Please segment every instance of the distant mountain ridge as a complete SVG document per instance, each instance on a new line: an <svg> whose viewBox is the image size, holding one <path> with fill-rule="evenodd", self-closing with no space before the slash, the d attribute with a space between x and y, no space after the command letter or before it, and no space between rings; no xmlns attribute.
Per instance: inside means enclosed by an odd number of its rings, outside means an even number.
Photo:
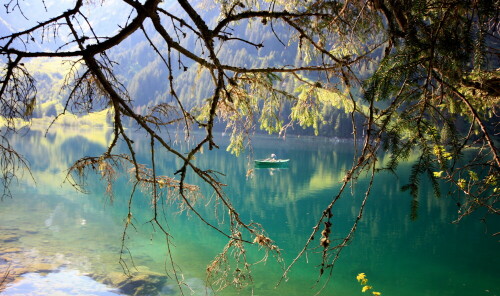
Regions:
<svg viewBox="0 0 500 296"><path fill-rule="evenodd" d="M117 76L127 89L137 112L144 114L148 108L157 104L172 102L168 80L169 72L163 61L155 52L143 32L138 30L117 46L108 51L108 55L116 64L113 69ZM253 68L275 67L286 65L302 66L306 64L298 55L298 43L292 43L285 46L276 38L275 33L285 40L290 33L284 30L277 24L273 26L274 33L269 26L251 26L245 21L235 26L233 31L234 37L243 37L256 44L265 43L264 47L258 49L251 45L236 41L227 42L218 52L221 62L240 67ZM182 58L180 63L174 62L172 68L175 79L174 84L175 91L187 109L195 107L209 97L214 87L207 72L202 72L197 64L186 58ZM65 73L56 68L46 69L42 66L35 66L35 77L39 80L38 89L39 103L35 113L35 117L52 116L61 112L69 91L60 87ZM341 137L350 137L352 132L352 124L350 116L342 110L331 109L326 111L324 119L320 127L320 134ZM93 15L96 20L95 26L96 30L106 31L116 27L116 22L111 22L112 18L124 17L117 15L121 8L113 1L104 1L104 7L97 9ZM161 37L154 31L151 24L147 22L145 29L149 37L160 52L166 55L167 51L165 43L161 41ZM197 52L197 44L193 34L180 38L179 42L193 52ZM290 80L282 81L280 88L293 94L298 85ZM205 10L203 16L207 23L215 23L216 13L210 10ZM310 134L314 133L312 128L303 129L298 127L289 133ZM182 17L182 10L171 5L172 12L178 17ZM285 108L281 115L287 119L290 114L290 108ZM168 32L175 32L171 23L164 23ZM22 19L12 25L17 26L23 24Z"/></svg>

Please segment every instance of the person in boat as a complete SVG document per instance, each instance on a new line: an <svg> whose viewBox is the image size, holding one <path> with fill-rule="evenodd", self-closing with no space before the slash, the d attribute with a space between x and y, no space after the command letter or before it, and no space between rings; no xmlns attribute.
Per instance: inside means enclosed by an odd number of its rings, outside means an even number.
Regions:
<svg viewBox="0 0 500 296"><path fill-rule="evenodd" d="M270 157L266 159L265 160L265 161L276 162L277 160L276 161L276 156L275 154L271 154L271 157Z"/></svg>

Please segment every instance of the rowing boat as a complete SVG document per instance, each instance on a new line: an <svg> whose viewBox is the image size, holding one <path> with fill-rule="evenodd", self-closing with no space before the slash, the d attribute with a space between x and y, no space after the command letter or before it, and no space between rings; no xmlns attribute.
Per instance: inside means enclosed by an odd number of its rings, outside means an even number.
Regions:
<svg viewBox="0 0 500 296"><path fill-rule="evenodd" d="M255 167L260 168L270 168L281 167L285 167L288 165L289 159L264 159L262 160L256 160L254 161L255 165Z"/></svg>

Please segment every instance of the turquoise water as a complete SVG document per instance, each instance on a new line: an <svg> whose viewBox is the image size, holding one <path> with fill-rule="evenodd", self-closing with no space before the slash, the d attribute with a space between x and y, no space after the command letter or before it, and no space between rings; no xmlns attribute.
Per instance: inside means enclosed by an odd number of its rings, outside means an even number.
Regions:
<svg viewBox="0 0 500 296"><path fill-rule="evenodd" d="M1 294L8 295L117 295L137 292L131 283L124 284L123 270L119 262L121 243L131 189L127 175L116 179L113 203L104 193L104 185L97 176L89 178L87 194L76 192L63 178L71 162L83 155L96 155L104 151L109 139L109 131L67 131L52 132L46 138L41 131L13 139L12 143L30 160L35 183L26 173L12 188L14 196L3 200L0 206L0 273L8 269L17 275ZM410 197L398 189L405 183L410 166L403 164L397 176L379 175L353 241L344 249L331 277L324 276L318 283L320 250L310 250L293 268L287 281L275 287L282 275L281 266L272 257L252 267L253 295L313 295L320 290L320 295L364 295L356 278L357 273L365 272L375 290L387 295L499 295L500 259L498 252L499 240L491 234L499 231L500 219L493 217L482 220L482 215L468 217L459 224L451 224L457 215L456 201L451 197L434 198L431 187L423 186L420 196L419 219L410 221ZM338 190L344 173L350 166L352 159L352 144L323 139L303 138L276 139L267 137L255 137L253 152L254 158L264 158L275 152L279 157L292 159L286 169L255 169L252 176L248 176L249 162L245 156L237 158L226 152L227 138L219 136L220 150L206 151L195 160L202 169L211 168L224 173L220 178L227 186L226 193L245 222L259 222L280 248L286 263L290 263L308 238L317 218ZM227 242L225 238L199 221L194 215L186 215L169 203L161 207L161 220L171 235L172 253L176 268L182 276L184 294L252 295L250 288L240 291L230 288L216 293L207 287L205 269ZM144 290L138 295L180 295L173 276L164 236L148 222L152 218L151 205L146 194L137 191L132 202L135 228L130 228L125 238L127 248L126 261L137 280L144 273L154 279L151 290ZM363 176L335 205L331 238L341 238L347 234L357 214L368 180ZM197 209L212 222L227 230L227 214L220 210L214 218L214 199L208 194L197 203ZM179 162L157 151L157 168L163 174L170 174L179 168ZM147 162L149 142L138 135L135 144L140 161ZM248 245L250 263L259 261L265 253ZM132 255L134 268L128 252ZM187 149L188 144L180 142Z"/></svg>

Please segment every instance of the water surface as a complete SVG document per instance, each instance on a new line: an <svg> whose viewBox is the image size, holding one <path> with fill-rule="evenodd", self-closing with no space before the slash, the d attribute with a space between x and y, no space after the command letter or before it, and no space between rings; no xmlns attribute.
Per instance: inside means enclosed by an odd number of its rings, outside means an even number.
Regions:
<svg viewBox="0 0 500 296"><path fill-rule="evenodd" d="M127 282L119 258L131 187L126 174L116 180L113 203L105 193L105 186L98 176L89 177L87 194L78 192L64 180L67 168L77 157L102 153L109 142L109 131L55 130L44 137L42 132L34 132L12 139L12 143L29 159L35 182L26 174L12 188L14 195L0 202L0 273L10 268L16 279L3 291L3 295L102 295L137 294L180 295L173 276L164 235L149 223L152 217L151 203L147 194L136 192L132 203L135 228L130 228L124 240L134 262L126 259L136 282ZM410 221L410 197L399 190L406 181L410 166L404 163L397 176L386 174L377 176L367 207L353 241L342 253L331 278L324 277L317 285L320 249L310 251L293 268L287 281L275 287L282 274L281 266L270 257L266 263L253 266L253 295L313 295L326 283L321 295L363 295L356 279L357 273L366 273L374 289L385 295L499 295L500 261L497 238L490 236L499 230L500 221L491 217L485 220L480 215L469 217L459 224L451 224L457 215L456 201L451 197L434 198L430 186L422 185L418 221ZM229 185L226 192L244 221L260 223L281 249L285 262L290 263L307 239L320 214L338 190L345 171L351 167L353 144L324 139L302 138L277 139L257 136L254 141L253 157L264 158L275 152L279 158L291 158L288 169L254 169L252 177L248 176L249 163L246 157L237 158L226 152L227 138L219 137L220 150L206 151L195 160L202 169L211 168L224 173L220 181ZM202 223L194 216L181 213L169 203L161 207L161 218L171 236L172 253L177 269L182 271L183 281L191 288L184 288L184 294L215 294L205 283L205 268L227 243L225 238ZM348 232L356 216L368 181L363 176L335 205L331 237L340 239ZM213 198L209 194L197 204L197 209L213 223L227 223L227 215L221 211L215 219ZM157 168L161 174L173 174L181 163L157 150ZM149 162L149 141L138 135L135 146L140 161ZM265 253L249 246L249 263L259 261ZM250 290L239 291L230 288L216 293L222 295L250 295ZM141 275L148 275L149 285L141 292L136 290ZM188 176L188 181L199 185L194 178Z"/></svg>

